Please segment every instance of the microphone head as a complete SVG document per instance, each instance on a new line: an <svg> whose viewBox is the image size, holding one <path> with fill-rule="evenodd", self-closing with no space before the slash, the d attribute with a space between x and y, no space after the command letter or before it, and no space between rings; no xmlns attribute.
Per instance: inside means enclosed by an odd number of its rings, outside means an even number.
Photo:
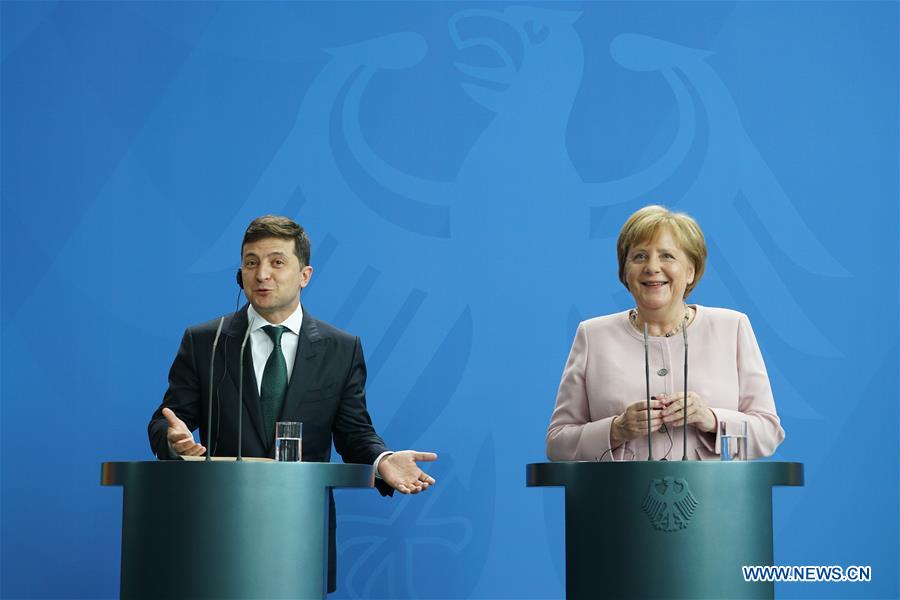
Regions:
<svg viewBox="0 0 900 600"><path fill-rule="evenodd" d="M242 343L241 348L242 353L253 328L254 320L252 319L248 321L248 325Z"/></svg>

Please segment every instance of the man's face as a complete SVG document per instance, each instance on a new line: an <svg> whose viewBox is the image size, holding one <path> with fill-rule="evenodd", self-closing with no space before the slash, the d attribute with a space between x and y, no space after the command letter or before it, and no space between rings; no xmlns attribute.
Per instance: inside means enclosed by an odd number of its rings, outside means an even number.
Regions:
<svg viewBox="0 0 900 600"><path fill-rule="evenodd" d="M298 258L294 252L294 241L273 237L245 244L242 249L242 266L241 271L244 293L256 311L271 323L276 324L280 323L296 310L299 303L299 291L308 284L312 273L311 266L301 266Z"/></svg>

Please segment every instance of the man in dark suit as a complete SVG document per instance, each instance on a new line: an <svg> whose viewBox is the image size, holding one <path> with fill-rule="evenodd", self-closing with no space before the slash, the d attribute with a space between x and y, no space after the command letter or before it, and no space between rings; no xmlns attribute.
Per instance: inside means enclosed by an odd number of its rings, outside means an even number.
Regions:
<svg viewBox="0 0 900 600"><path fill-rule="evenodd" d="M366 407L365 390L366 368L359 339L312 317L300 305L300 292L311 281L310 242L302 227L286 217L266 216L254 220L246 230L242 244L242 266L236 277L250 304L226 317L215 356L212 437L207 429L212 349L219 319L187 329L169 375L169 388L148 426L151 448L160 460L203 455L207 449L195 441L191 432L199 426L201 440L211 439L213 456L237 456L239 409L243 419L240 453L248 457L274 457L274 422L279 421L303 422L302 460L329 462L332 442L346 463L375 464L377 488L385 496L396 490L417 494L436 482L419 468L416 461L435 461L436 454L409 450L391 453L374 429ZM335 589L334 503L330 498L329 592ZM242 370L239 364L240 348L249 324L250 330ZM243 387L243 405L238 409L239 386Z"/></svg>

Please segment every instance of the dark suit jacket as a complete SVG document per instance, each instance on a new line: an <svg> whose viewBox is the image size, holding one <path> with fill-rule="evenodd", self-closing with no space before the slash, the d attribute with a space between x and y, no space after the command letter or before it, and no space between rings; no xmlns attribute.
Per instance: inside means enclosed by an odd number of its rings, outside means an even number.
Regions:
<svg viewBox="0 0 900 600"><path fill-rule="evenodd" d="M280 420L303 422L302 457L304 461L330 462L332 439L335 447L346 463L371 464L382 453L388 450L374 429L366 407L365 391L366 367L359 339L316 319L304 310L296 356ZM154 413L148 426L151 447L159 459L179 459L169 449L166 436L167 422L160 412L167 406L192 430L199 427L201 444L207 445L211 350L219 318L187 329L169 374L169 385L161 405ZM226 316L215 357L213 396L212 455L217 456L237 456L239 362L240 348L248 324L247 305L239 311ZM263 418L249 340L244 350L242 456L275 458L273 440L264 440ZM335 589L334 497L330 497L329 576L329 592ZM375 480L381 494L390 494L393 490L379 479Z"/></svg>

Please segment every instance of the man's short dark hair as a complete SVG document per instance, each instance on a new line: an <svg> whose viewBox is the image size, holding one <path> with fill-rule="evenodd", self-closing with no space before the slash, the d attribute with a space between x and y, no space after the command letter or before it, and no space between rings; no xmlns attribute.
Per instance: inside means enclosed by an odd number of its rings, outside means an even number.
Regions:
<svg viewBox="0 0 900 600"><path fill-rule="evenodd" d="M294 240L295 254L299 260L301 267L310 265L310 241L303 227L287 217L272 215L266 215L254 219L247 228L244 234L241 249L243 256L243 249L246 244L273 237L288 240Z"/></svg>

